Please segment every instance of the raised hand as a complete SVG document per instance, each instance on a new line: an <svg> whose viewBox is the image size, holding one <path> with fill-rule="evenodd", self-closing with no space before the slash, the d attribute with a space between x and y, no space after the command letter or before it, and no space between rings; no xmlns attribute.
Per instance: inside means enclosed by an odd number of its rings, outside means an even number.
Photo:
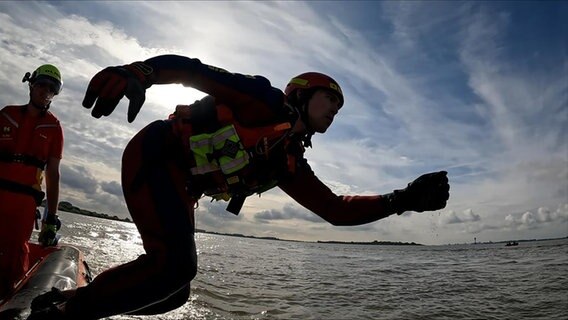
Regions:
<svg viewBox="0 0 568 320"><path fill-rule="evenodd" d="M91 113L93 117L97 118L110 115L124 96L130 100L128 108L128 122L132 122L136 117L142 106L145 100L145 89L151 86L150 78L153 71L152 67L142 62L135 62L131 64L122 66L108 67L97 73L91 80L86 91L82 105L86 108L93 108Z"/></svg>

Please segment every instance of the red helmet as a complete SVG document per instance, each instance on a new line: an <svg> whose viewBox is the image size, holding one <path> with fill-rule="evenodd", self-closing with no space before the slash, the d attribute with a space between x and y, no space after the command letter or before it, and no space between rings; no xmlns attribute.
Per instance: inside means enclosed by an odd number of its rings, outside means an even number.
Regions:
<svg viewBox="0 0 568 320"><path fill-rule="evenodd" d="M306 89L319 88L331 90L333 92L338 95L340 102L340 107L344 104L344 99L342 91L338 83L332 78L324 74L316 72L308 72L299 75L291 79L285 89L286 96L289 96L298 89Z"/></svg>

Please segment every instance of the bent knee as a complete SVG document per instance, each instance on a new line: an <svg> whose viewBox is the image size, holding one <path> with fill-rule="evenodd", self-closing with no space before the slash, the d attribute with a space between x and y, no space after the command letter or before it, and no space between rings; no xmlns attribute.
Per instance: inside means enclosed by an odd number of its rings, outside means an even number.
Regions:
<svg viewBox="0 0 568 320"><path fill-rule="evenodd" d="M173 292L179 290L181 287L186 286L194 279L197 273L197 260L190 256L183 256L169 255L158 260L162 260L158 264L157 272L156 272L161 280L161 286L169 292Z"/></svg>

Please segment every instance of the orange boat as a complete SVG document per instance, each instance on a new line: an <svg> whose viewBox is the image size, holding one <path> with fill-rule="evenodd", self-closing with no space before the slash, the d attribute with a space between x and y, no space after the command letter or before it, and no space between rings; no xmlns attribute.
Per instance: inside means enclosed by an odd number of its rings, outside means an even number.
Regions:
<svg viewBox="0 0 568 320"><path fill-rule="evenodd" d="M74 289L86 285L91 281L92 277L90 270L80 250L72 246L66 245L59 245L55 247L43 247L39 244L30 242L30 269L18 283L15 290L10 296L4 297L0 297L0 320L15 320L26 319L29 315L31 311L31 303L34 298L41 294L49 291L53 288L64 290Z"/></svg>

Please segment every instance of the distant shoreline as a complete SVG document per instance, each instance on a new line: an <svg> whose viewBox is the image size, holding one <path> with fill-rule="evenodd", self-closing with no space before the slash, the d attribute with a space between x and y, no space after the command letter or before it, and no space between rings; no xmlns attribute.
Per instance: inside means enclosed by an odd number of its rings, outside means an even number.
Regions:
<svg viewBox="0 0 568 320"><path fill-rule="evenodd" d="M306 241L282 239L274 237L260 237L249 235L224 233L214 232L196 228L195 233L202 233L227 236L256 239L263 240L272 240L279 241L300 242L317 243L328 244L345 244L368 245L403 245L422 246L424 245L411 242L376 241L366 242L353 241L349 242L339 241ZM117 216L111 216L104 213L100 213L79 208L66 201L61 201L58 206L58 210L70 213L117 221L133 223L131 219L127 218L122 219ZM41 205L45 207L45 201Z"/></svg>
<svg viewBox="0 0 568 320"><path fill-rule="evenodd" d="M416 246L423 246L425 245L413 242L404 242L382 241L375 240L370 242L350 241L306 241L282 239L274 237L261 237L231 233L222 233L204 230L202 229L196 229L195 233L202 233L227 236L265 240L270 240L294 242L321 243L322 244L343 244L366 245L393 245ZM58 210L76 214L111 220L133 223L133 221L128 218L121 219L117 216L111 216L107 214L82 209L77 207L66 201L61 201L58 206ZM494 244L507 243L512 241L519 242L524 242L541 241L563 239L568 238L568 236L566 237L547 239L525 239L527 240L520 239L497 241L480 242L472 243L461 243L460 245L467 245ZM45 199L40 206L45 207ZM457 245L459 244L446 244L449 245Z"/></svg>
<svg viewBox="0 0 568 320"><path fill-rule="evenodd" d="M117 216L111 216L107 214L86 210L79 208L66 201L61 201L58 206L58 210L67 212L77 214L94 217L106 219L133 223L129 218L122 219ZM41 205L41 206L45 207L46 201L44 200Z"/></svg>
<svg viewBox="0 0 568 320"><path fill-rule="evenodd" d="M308 241L294 240L282 239L274 237L261 237L239 234L231 233L233 234L214 232L200 229L196 229L196 233L203 233L219 235L237 237L257 239L264 240L270 240L292 242L314 243L329 244L345 244L368 245L404 245L423 246L423 244L419 244L412 242L408 243L408 242L379 241L375 240L370 242L356 242L352 241L348 242L342 241Z"/></svg>

